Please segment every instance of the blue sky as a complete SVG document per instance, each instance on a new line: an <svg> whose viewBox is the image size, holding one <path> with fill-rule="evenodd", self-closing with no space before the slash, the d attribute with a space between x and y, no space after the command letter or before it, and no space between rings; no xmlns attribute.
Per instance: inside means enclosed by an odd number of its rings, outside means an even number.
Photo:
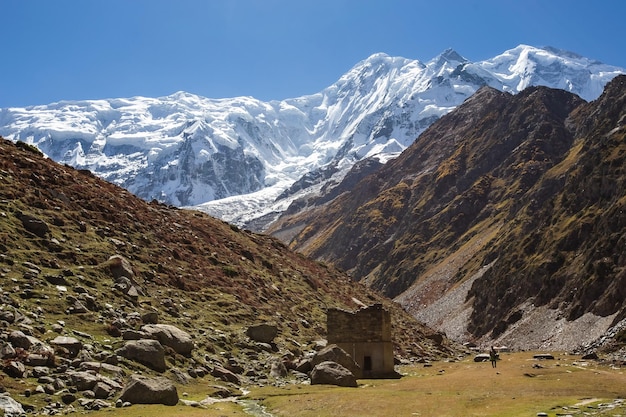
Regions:
<svg viewBox="0 0 626 417"><path fill-rule="evenodd" d="M523 43L535 46L552 46L574 52L609 64L626 67L626 45L623 31L626 1L620 0L481 0L435 0L63 0L0 0L1 30L0 107L46 104L57 101L139 96L159 97L181 90L212 98L252 96L262 100L283 99L316 93L333 83L358 62L377 52L427 61L450 47L472 61L487 59Z"/></svg>

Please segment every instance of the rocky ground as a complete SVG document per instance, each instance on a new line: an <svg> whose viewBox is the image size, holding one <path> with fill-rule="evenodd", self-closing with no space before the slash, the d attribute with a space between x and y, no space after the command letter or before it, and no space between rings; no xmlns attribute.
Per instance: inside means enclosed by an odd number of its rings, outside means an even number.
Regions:
<svg viewBox="0 0 626 417"><path fill-rule="evenodd" d="M199 212L177 209L155 202L144 202L129 193L88 173L55 164L27 145L0 140L0 388L6 393L0 397L0 409L11 415L12 405L29 413L56 414L74 410L108 408L142 402L173 403L172 387L200 380L213 388L206 393L215 397L240 395L246 386L310 381L311 374L299 368L325 346L326 310L331 307L354 311L368 305L382 303L392 315L394 353L399 361L414 361L453 357L462 352L458 345L413 319L396 304L358 283L334 268L292 252L274 238L239 229Z"/></svg>

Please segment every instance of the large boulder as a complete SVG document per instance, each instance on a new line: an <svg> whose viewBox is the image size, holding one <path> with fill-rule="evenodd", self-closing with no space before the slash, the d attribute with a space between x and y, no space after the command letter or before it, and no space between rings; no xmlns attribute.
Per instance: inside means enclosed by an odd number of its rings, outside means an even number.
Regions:
<svg viewBox="0 0 626 417"><path fill-rule="evenodd" d="M92 390L96 393L96 397L101 399L108 398L110 394L116 391L120 391L123 387L115 380L95 372L87 371L70 371L66 373L69 378L69 383L78 391ZM106 395L102 393L106 391Z"/></svg>
<svg viewBox="0 0 626 417"><path fill-rule="evenodd" d="M122 347L116 350L116 354L128 359L136 361L143 364L156 371L163 372L166 370L165 355L165 351L162 345L157 340L151 339L142 339L129 341Z"/></svg>
<svg viewBox="0 0 626 417"><path fill-rule="evenodd" d="M134 277L134 272L132 266L128 260L122 256L118 255L114 255L109 258L108 262L110 271L115 281L121 277L125 277L130 278Z"/></svg>
<svg viewBox="0 0 626 417"><path fill-rule="evenodd" d="M57 353L59 353L59 350L63 352L67 352L67 355L72 358L76 357L80 351L82 349L83 345L81 341L73 337L65 336L58 336L49 342L53 346L57 347Z"/></svg>
<svg viewBox="0 0 626 417"><path fill-rule="evenodd" d="M182 355L189 356L194 348L193 340L190 334L172 325L164 324L148 324L141 327L141 330L147 338L158 340L162 345L170 347L176 352Z"/></svg>
<svg viewBox="0 0 626 417"><path fill-rule="evenodd" d="M18 213L18 217L21 221L25 229L30 232L41 238L45 238L45 237L50 231L48 224L44 221L38 218L28 214Z"/></svg>
<svg viewBox="0 0 626 417"><path fill-rule="evenodd" d="M13 378L21 378L25 376L26 370L25 366L22 362L10 360L5 362L2 367L3 371L8 375Z"/></svg>
<svg viewBox="0 0 626 417"><path fill-rule="evenodd" d="M28 335L23 332L19 330L14 330L9 333L8 337L8 341L12 344L13 347L28 350L34 347L38 349L46 346L42 341L32 336Z"/></svg>
<svg viewBox="0 0 626 417"><path fill-rule="evenodd" d="M271 343L278 334L278 330L277 326L272 324L266 323L251 326L247 329L246 334L249 338L257 342L264 343Z"/></svg>
<svg viewBox="0 0 626 417"><path fill-rule="evenodd" d="M346 368L335 362L329 361L325 361L316 365L311 372L311 384L324 384L341 386L346 387L357 387L357 381L354 375Z"/></svg>
<svg viewBox="0 0 626 417"><path fill-rule="evenodd" d="M91 390L98 382L99 378L96 374L90 372L81 371L77 372L68 372L68 377L69 375L71 385L75 387L79 391Z"/></svg>
<svg viewBox="0 0 626 417"><path fill-rule="evenodd" d="M135 275L131 264L127 259L119 255L112 255L109 259L107 263L115 284L114 283L114 288L120 291L124 294L131 296L131 298L135 299L140 295L145 295L144 291L135 279Z"/></svg>
<svg viewBox="0 0 626 417"><path fill-rule="evenodd" d="M313 368L317 365L323 362L328 361L334 362L349 370L356 378L362 378L362 371L360 367L347 352L335 344L330 344L315 354L311 360L311 364Z"/></svg>
<svg viewBox="0 0 626 417"><path fill-rule="evenodd" d="M2 393L0 396L0 410L5 417L16 417L26 415L25 411L22 404L13 399L8 393Z"/></svg>
<svg viewBox="0 0 626 417"><path fill-rule="evenodd" d="M134 404L161 404L171 406L177 405L179 399L176 387L171 381L164 377L157 377L153 378L140 375L132 375L129 382L123 390L120 396L120 400Z"/></svg>

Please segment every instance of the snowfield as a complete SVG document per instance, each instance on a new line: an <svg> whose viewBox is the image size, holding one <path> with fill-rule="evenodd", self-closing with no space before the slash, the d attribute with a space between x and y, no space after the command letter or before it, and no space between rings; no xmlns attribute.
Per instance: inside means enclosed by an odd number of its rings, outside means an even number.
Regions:
<svg viewBox="0 0 626 417"><path fill-rule="evenodd" d="M210 99L183 92L160 98L135 97L84 101L67 101L24 108L0 108L0 135L12 141L20 140L34 145L55 161L91 171L147 200L155 199L171 205L198 207L226 221L243 225L259 217L284 211L292 201L307 193L317 192L326 181L338 181L354 163L365 158L377 158L384 162L396 156L433 122L459 105L479 88L486 85L514 94L533 84L568 90L589 101L597 98L608 81L625 70L552 48L540 48L521 45L486 61L472 63L453 50L447 50L427 63L378 53L358 63L334 84L316 94L279 101L263 102L250 97ZM305 190L276 199L305 174L319 179ZM333 175L312 175L324 172Z"/></svg>

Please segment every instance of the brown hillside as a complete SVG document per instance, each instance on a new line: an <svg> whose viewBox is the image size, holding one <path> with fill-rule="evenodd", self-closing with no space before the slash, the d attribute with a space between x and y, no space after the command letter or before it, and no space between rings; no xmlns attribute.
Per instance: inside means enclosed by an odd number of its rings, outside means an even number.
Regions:
<svg viewBox="0 0 626 417"><path fill-rule="evenodd" d="M577 320L588 314L609 319L577 342L587 341L624 317L624 244L625 163L624 116L625 77L621 76L608 85L603 96L590 104L565 91L534 86L514 96L484 87L457 109L434 124L399 157L326 206L281 219L272 230L279 237L282 230L300 231L287 243L294 249L347 270L353 277L399 300L412 314L462 340L510 336L516 325L526 322L540 306L556 313L545 314L564 326L560 319ZM512 337L503 341L523 347L543 347L555 327L550 325L525 342ZM572 347L561 338L550 347Z"/></svg>
<svg viewBox="0 0 626 417"><path fill-rule="evenodd" d="M83 171L60 165L44 157L35 149L22 143L15 144L0 138L0 279L3 303L0 312L8 330L21 329L45 341L53 338L52 327L64 322L63 335L89 334L90 343L103 350L121 344L119 326L128 325L130 317L140 317L147 313L157 313L160 323L172 324L190 333L197 347L192 357L171 356L168 363L182 367L223 365L250 377L252 382L268 378L271 358L298 357L315 348L317 341L326 337L326 309L332 306L354 311L364 305L384 303L391 312L396 355L407 359L432 358L456 354L455 347L405 313L399 306L333 268L293 252L275 238L244 231L196 211L182 210L156 203L147 203L124 190ZM265 322L274 323L280 330L272 352L260 351L245 335L246 327ZM114 270L123 266L120 257L124 257L132 268L131 278L138 293L124 293L114 279ZM15 317L29 318L22 322Z"/></svg>

